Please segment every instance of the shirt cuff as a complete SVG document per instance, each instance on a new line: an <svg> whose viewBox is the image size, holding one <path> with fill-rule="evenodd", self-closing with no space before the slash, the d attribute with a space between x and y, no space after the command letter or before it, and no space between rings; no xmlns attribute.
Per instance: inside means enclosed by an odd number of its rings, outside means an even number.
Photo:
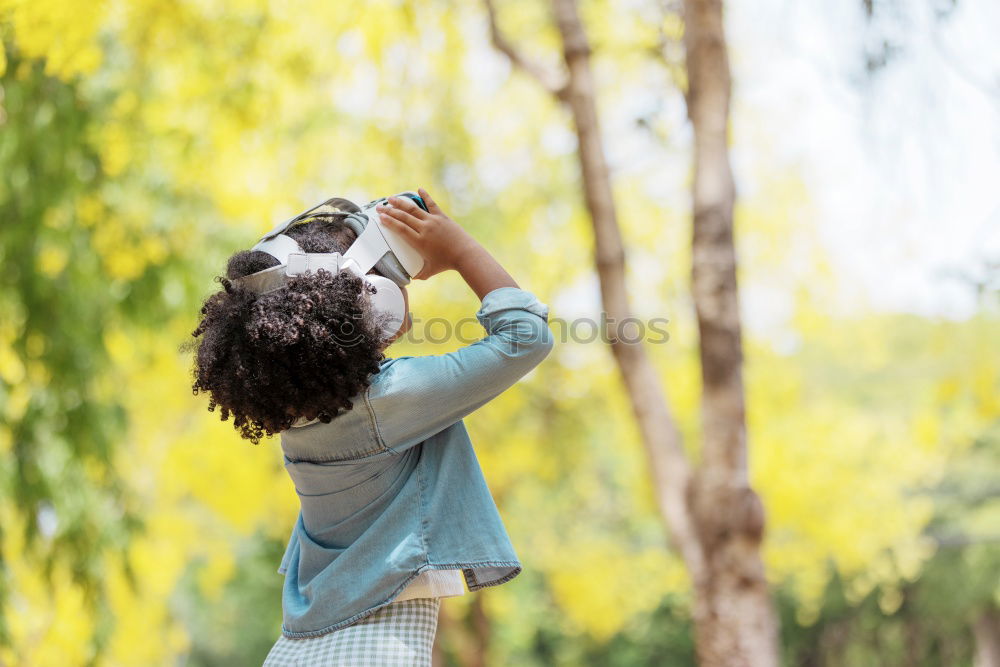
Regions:
<svg viewBox="0 0 1000 667"><path fill-rule="evenodd" d="M544 321L548 321L549 307L540 301L534 294L516 287L501 287L490 292L483 298L481 307L475 315L483 326L489 330L489 324L493 315L511 310L523 310L538 316Z"/></svg>

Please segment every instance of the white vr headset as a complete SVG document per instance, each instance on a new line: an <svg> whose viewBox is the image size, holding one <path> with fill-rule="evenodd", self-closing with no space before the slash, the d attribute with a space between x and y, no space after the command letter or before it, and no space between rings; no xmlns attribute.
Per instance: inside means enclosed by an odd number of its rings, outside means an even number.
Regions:
<svg viewBox="0 0 1000 667"><path fill-rule="evenodd" d="M342 198L332 198L278 225L262 238L251 250L266 252L278 260L279 265L233 280L234 285L263 295L287 286L289 277L323 269L334 274L346 270L361 278L374 289L370 302L376 314L384 316L383 336L390 337L398 331L407 314L401 287L423 268L424 261L420 254L399 236L384 226L375 207L381 204L392 206L385 198L374 200L362 207ZM345 253L305 253L294 239L283 233L293 226L324 218L341 222L354 230L358 238ZM406 191L395 196L408 196L426 211L426 206L417 193ZM368 271L374 268L383 275L369 275Z"/></svg>

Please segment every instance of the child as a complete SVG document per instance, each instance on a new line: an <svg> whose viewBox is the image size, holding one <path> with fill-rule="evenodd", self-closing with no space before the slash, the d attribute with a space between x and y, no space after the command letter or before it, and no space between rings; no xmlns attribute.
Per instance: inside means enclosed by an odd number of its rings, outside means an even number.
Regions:
<svg viewBox="0 0 1000 667"><path fill-rule="evenodd" d="M384 358L385 348L410 328L409 316L394 335L386 336L372 312L363 280L347 271L308 273L290 277L286 286L266 294L250 293L233 280L279 264L277 259L261 251L242 251L230 258L223 290L207 299L195 337L199 337L193 389L211 392L209 410L220 407L223 421L231 415L242 436L256 443L266 434L280 433L285 463L302 505L279 570L284 575L282 632L264 665L429 665L441 598L507 582L522 570L484 479L462 419L505 390L544 359L554 342L547 323L547 307L518 286L500 264L421 189L427 212L405 196L378 208L383 224L413 246L426 262L416 279L427 279L445 270L456 270L483 303L476 316L489 335L455 352L438 356ZM355 231L331 218L316 218L286 231L306 253L345 252L355 239Z"/></svg>

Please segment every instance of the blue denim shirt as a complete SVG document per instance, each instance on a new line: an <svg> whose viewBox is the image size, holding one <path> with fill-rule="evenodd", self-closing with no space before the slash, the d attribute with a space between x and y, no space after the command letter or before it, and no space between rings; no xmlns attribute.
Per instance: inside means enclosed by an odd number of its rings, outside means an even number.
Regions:
<svg viewBox="0 0 1000 667"><path fill-rule="evenodd" d="M515 577L522 569L483 476L462 418L503 392L544 359L554 342L547 325L548 308L527 291L506 287L487 293L476 316L489 335L448 355L386 359L367 390L354 401L354 408L326 424L317 421L281 432L285 464L300 498L301 508L279 570L285 577L283 592L283 635L294 638L317 636L345 627L390 603L421 572L430 569L462 569L470 591L503 583Z"/></svg>

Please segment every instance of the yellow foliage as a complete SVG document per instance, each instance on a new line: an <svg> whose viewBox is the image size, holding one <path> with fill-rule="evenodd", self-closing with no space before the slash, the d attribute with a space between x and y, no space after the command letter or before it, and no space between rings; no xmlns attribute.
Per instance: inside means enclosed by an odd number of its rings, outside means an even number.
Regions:
<svg viewBox="0 0 1000 667"><path fill-rule="evenodd" d="M191 542L181 542L173 546L163 539L158 539L155 547L141 539L130 550L129 559L136 570L137 585L133 588L125 577L121 563L115 555L108 555L106 588L115 624L115 630L111 637L104 662L109 665L150 665L170 662L170 658L183 652L189 644L185 631L170 617L168 599L172 593L178 572L177 553L189 550ZM158 552L164 550L164 571L158 572Z"/></svg>
<svg viewBox="0 0 1000 667"><path fill-rule="evenodd" d="M130 330L110 321L105 337L108 351L120 372L108 388L120 397L122 386L142 389L124 395L132 418L131 435L119 446L117 469L143 497L147 530L131 542L127 555L137 582L134 588L127 582L120 557L113 552L102 554L103 581L115 624L101 665L153 665L170 663L187 650L190 642L183 627L171 616L169 600L185 570L202 558L207 562L198 573L197 582L208 597L217 596L235 568L231 547L237 534L247 535L259 526L268 534L285 538L297 511L297 499L277 456L263 448L254 448L237 439L230 426L203 417L203 408L189 392L188 359L177 352L175 343L186 333L187 321L168 323L159 331ZM4 526L2 548L10 574L12 652L0 653L0 662L7 664L53 665L84 664L91 660L93 621L85 612L83 593L62 568L55 571L51 591L21 539L22 529L10 506L0 506L0 519ZM3 406L8 418L17 419L30 397L32 384L19 381L26 371L6 344L0 350L0 368L6 381L14 380ZM9 447L9 431L0 428L0 452ZM194 412L199 419L182 418Z"/></svg>
<svg viewBox="0 0 1000 667"><path fill-rule="evenodd" d="M28 335L25 341L25 350L29 359L36 359L42 356L45 350L46 344L44 336L38 332L33 332Z"/></svg>
<svg viewBox="0 0 1000 667"><path fill-rule="evenodd" d="M572 630L589 634L599 641L608 639L629 621L638 616L651 613L667 593L684 594L689 586L689 581L681 563L658 548L631 553L609 540L596 539L580 543L564 543L560 552L546 568L547 579L553 595L565 614L565 620Z"/></svg>
<svg viewBox="0 0 1000 667"><path fill-rule="evenodd" d="M60 246L48 246L42 248L39 254L37 263L39 272L50 278L54 278L63 271L68 261L69 257L67 250Z"/></svg>
<svg viewBox="0 0 1000 667"><path fill-rule="evenodd" d="M135 347L128 334L121 329L112 325L107 327L104 332L104 339L105 347L110 357L114 363L120 366L125 366L134 362L135 356Z"/></svg>
<svg viewBox="0 0 1000 667"><path fill-rule="evenodd" d="M58 667L68 664L85 664L92 656L90 641L94 628L93 621L88 614L83 591L73 583L65 566L59 564L53 572L51 580L47 581L37 564L26 551L23 539L23 524L10 506L0 506L0 521L4 526L2 547L12 586L8 589L10 610L7 615L13 650L9 652L0 649L0 661L4 664L25 664Z"/></svg>
<svg viewBox="0 0 1000 667"><path fill-rule="evenodd" d="M165 250L161 241L146 239L135 240L136 232L120 218L109 216L100 221L95 227L91 238L94 249L101 258L106 274L112 278L128 281L133 280L142 275L153 258L163 258Z"/></svg>
<svg viewBox="0 0 1000 667"><path fill-rule="evenodd" d="M101 151L101 167L107 175L113 178L120 175L128 165L132 158L132 150L130 142L132 138L125 127L118 123L110 122L102 126L98 140Z"/></svg>
<svg viewBox="0 0 1000 667"><path fill-rule="evenodd" d="M46 74L66 79L93 73L101 63L102 55L97 42L98 33L105 16L105 3L99 0L87 2L66 2L62 0L1 0L0 5L0 16L11 24L17 37L17 45L27 58L44 58Z"/></svg>
<svg viewBox="0 0 1000 667"><path fill-rule="evenodd" d="M31 387L25 384L20 384L12 386L8 391L5 403L3 407L3 413L6 419L13 423L19 420L24 414L32 395Z"/></svg>
<svg viewBox="0 0 1000 667"><path fill-rule="evenodd" d="M25 368L20 357L16 354L11 345L5 343L0 343L0 379L10 385L15 386L19 385L25 377Z"/></svg>
<svg viewBox="0 0 1000 667"><path fill-rule="evenodd" d="M235 562L231 554L223 543L220 549L210 556L207 564L199 571L198 582L203 593L211 600L217 599L222 590L222 586L231 579L235 566Z"/></svg>
<svg viewBox="0 0 1000 667"><path fill-rule="evenodd" d="M107 215L107 210L103 202L100 197L94 194L88 194L80 197L75 201L76 207L76 219L79 224L84 227L90 228L102 223Z"/></svg>

